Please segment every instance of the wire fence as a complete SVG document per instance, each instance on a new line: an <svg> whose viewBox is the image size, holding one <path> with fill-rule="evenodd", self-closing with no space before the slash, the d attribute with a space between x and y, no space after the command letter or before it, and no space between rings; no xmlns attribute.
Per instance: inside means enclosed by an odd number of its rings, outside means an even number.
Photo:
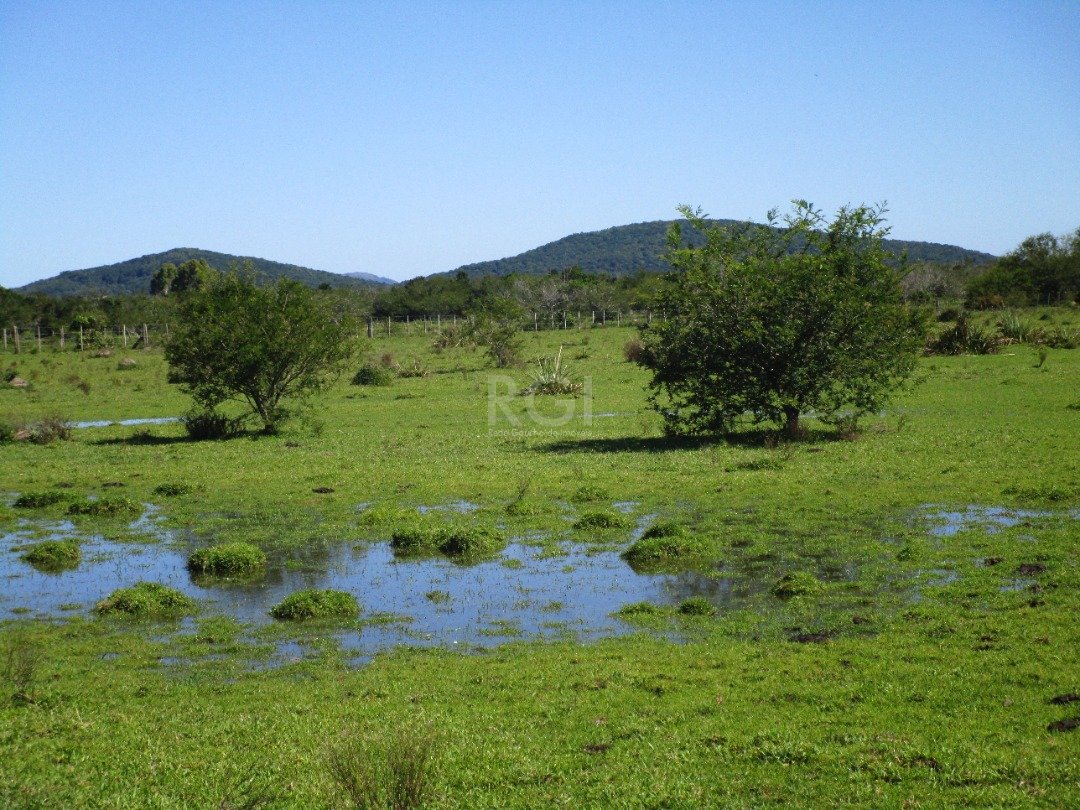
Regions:
<svg viewBox="0 0 1080 810"><path fill-rule="evenodd" d="M2 352L17 354L38 351L94 351L147 349L162 346L171 335L168 322L159 324L125 324L100 328L79 327L74 329L63 327L52 329L33 324L22 325L12 324L2 328ZM602 310L529 312L520 319L519 330L529 332L646 325L654 321L654 312L646 310ZM438 336L448 329L456 329L471 321L463 315L433 316L369 317L364 320L360 333L371 339L424 335Z"/></svg>

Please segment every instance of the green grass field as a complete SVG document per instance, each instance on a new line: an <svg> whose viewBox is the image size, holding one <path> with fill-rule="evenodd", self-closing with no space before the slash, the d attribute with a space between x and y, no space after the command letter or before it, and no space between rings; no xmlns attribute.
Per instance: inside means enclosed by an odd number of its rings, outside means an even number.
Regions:
<svg viewBox="0 0 1080 810"><path fill-rule="evenodd" d="M395 648L351 667L331 624L249 628L207 601L194 623L150 623L94 616L84 604L48 615L1 593L0 804L6 807L324 807L347 803L329 753L356 739L377 762L389 748L431 745L430 801L452 807L945 806L1077 806L1080 802L1080 730L1060 723L1080 716L1080 604L1080 351L1011 346L994 356L924 358L915 384L847 441L809 419L807 439L786 445L752 430L730 441L669 441L645 403L646 372L622 359L629 328L526 334L526 360L562 352L592 392L575 400L529 400L507 394L528 384L529 368L494 371L479 352L431 350L431 335L375 340L365 354L429 372L376 388L339 383L277 435L192 443L178 424L81 429L64 442L2 444L0 531L46 535L54 523L70 519L74 535L124 543L133 554L169 540L127 515L68 514L72 503L94 496L151 505L184 549L244 541L256 545L280 568L311 566L315 551L385 541L400 526L450 519L451 509L420 516L418 509L465 502L479 507L452 520L522 538L541 556L575 543L596 554L625 551L637 523L671 520L705 541L706 558L684 561L704 578L733 583L741 595L711 616L682 613L674 601L622 611L625 636L584 643L571 632L471 650ZM189 401L166 381L161 354L132 352L136 365L69 352L4 357L31 386L0 389L0 416L19 424L51 415L78 421L180 416ZM574 529L572 520L630 503L623 527ZM251 665L276 644L294 644L305 653L283 666ZM31 570L20 545L4 563L11 589ZM66 499L38 507L11 506L19 494L60 491ZM777 595L786 575L810 576L814 586L800 596ZM386 608L356 593L369 619ZM1076 321L1074 312L1049 312L1058 322Z"/></svg>

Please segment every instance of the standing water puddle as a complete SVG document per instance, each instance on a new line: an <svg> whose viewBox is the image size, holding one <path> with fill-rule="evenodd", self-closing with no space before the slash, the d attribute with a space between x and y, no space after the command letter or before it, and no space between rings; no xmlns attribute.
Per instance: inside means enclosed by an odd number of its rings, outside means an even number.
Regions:
<svg viewBox="0 0 1080 810"><path fill-rule="evenodd" d="M615 551L592 551L586 546L565 541L553 555L552 549L512 542L498 558L466 567L445 558L397 560L386 541L356 547L348 544L309 550L303 566L272 564L262 580L245 583L193 580L186 568L187 552L183 542L118 543L97 535L78 535L70 523L41 524L23 521L15 531L0 536L0 616L28 609L31 615L50 617L75 613L91 614L94 604L116 589L144 581L160 582L198 599L205 614L223 614L258 627L273 623L267 611L287 595L302 588L336 588L354 593L364 608L365 625L335 634L342 646L361 659L400 644L453 647L492 646L512 638L566 635L582 640L622 634L633 629L610 614L629 603L645 601L673 605L693 596L703 596L720 608L740 606L758 588L720 573L684 572L669 574L636 574ZM76 570L45 574L29 565L13 547L27 546L40 539L81 539L82 562ZM139 519L152 523L154 515Z"/></svg>
<svg viewBox="0 0 1080 810"><path fill-rule="evenodd" d="M106 427L115 425L126 426L132 426L166 424L179 422L181 417L156 417L154 418L138 418L119 420L100 420L78 421L69 423L69 427L76 429L80 429Z"/></svg>

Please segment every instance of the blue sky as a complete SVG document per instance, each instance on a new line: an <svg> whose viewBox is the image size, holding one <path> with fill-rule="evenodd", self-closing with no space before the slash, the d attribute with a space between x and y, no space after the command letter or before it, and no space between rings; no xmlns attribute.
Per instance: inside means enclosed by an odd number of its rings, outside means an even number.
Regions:
<svg viewBox="0 0 1080 810"><path fill-rule="evenodd" d="M80 2L0 0L0 284L11 287L58 273L184 246L273 259L336 272L364 271L402 279L514 254L576 232L675 216L678 203L700 205L712 216L761 220L769 209L802 197L829 211L847 203L888 201L893 236L1003 253L1034 232L1068 232L1080 226L1080 2L1019 3L543 2Z"/></svg>

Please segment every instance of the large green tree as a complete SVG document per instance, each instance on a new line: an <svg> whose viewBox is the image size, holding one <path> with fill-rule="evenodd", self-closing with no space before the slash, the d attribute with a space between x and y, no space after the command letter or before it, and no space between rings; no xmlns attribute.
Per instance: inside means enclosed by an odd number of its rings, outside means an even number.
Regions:
<svg viewBox="0 0 1080 810"><path fill-rule="evenodd" d="M789 436L798 435L800 415L811 411L827 417L847 412L857 415L879 409L893 390L911 373L926 333L922 315L903 304L897 259L884 249L884 207L842 207L831 221L806 201L794 201L792 211L780 221L772 210L765 225L710 226L699 212L684 206L678 210L705 236L704 246L685 246L678 224L671 229L667 258L674 268L660 297L664 318L643 331L642 363L652 371L651 398L671 432L728 432L746 415L756 422L781 423Z"/></svg>
<svg viewBox="0 0 1080 810"><path fill-rule="evenodd" d="M327 387L336 377L356 349L355 326L349 318L331 306L332 298L287 278L273 285L259 286L251 275L232 273L210 279L204 288L187 293L179 306L179 325L165 349L172 382L179 382L201 408L210 412L229 399L242 402L262 422L264 430L271 433L286 414L283 403L287 398L301 398Z"/></svg>

